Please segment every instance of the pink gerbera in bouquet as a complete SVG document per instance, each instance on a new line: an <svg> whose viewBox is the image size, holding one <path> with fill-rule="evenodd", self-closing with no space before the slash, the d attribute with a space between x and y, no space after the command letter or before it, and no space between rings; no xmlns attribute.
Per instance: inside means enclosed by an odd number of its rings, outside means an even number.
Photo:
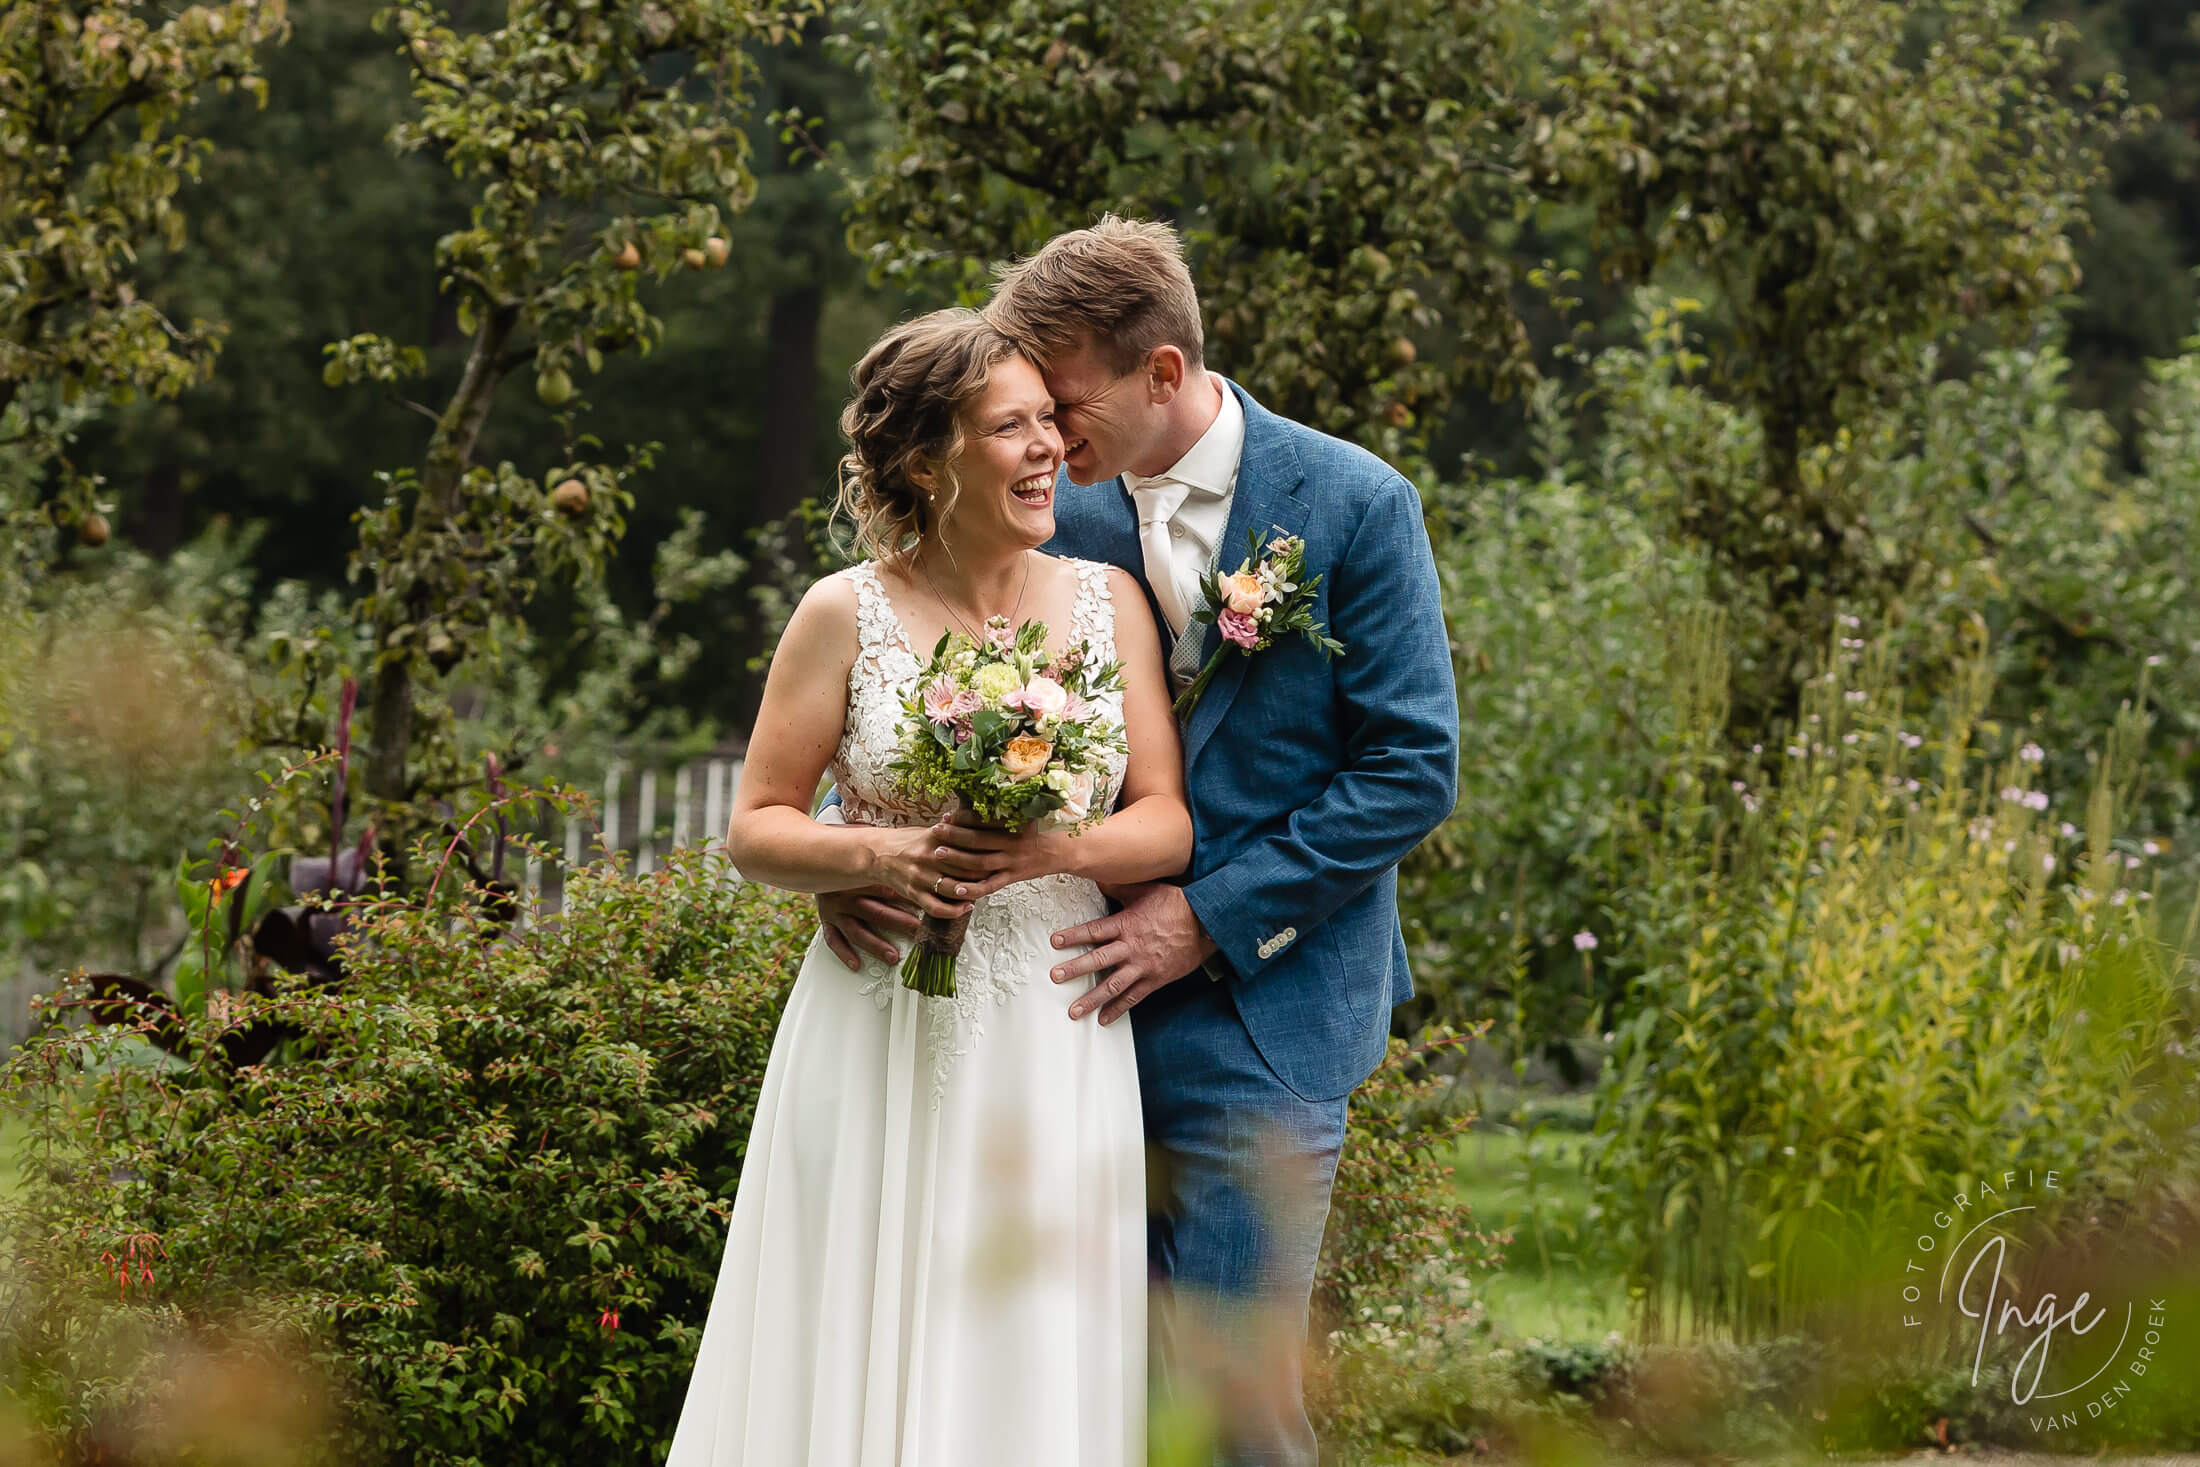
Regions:
<svg viewBox="0 0 2200 1467"><path fill-rule="evenodd" d="M1046 652L1048 628L1035 620L1012 630L1005 616L986 622L981 642L955 631L943 635L904 706L902 744L894 765L903 794L930 807L954 802L985 825L1013 833L1039 821L1076 834L1105 816L1101 800L1111 759L1127 753L1125 730L1097 707L1099 695L1122 688L1119 664L1096 662L1083 642L1055 657ZM901 971L905 986L932 997L953 996L955 967L970 917L926 919Z"/></svg>

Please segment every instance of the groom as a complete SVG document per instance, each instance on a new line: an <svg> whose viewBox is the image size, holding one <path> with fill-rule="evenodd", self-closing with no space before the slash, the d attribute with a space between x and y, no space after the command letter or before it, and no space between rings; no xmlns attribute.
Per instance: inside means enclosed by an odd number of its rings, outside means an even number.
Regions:
<svg viewBox="0 0 2200 1467"><path fill-rule="evenodd" d="M1307 578L1321 576L1313 615L1347 650L1328 660L1295 634L1256 654L1232 652L1186 722L1184 753L1197 845L1185 880L1112 889L1121 911L1055 935L1056 946L1095 945L1053 969L1055 982L1097 976L1069 1013L1110 1023L1132 1010L1148 1148L1156 1159L1149 1238L1153 1274L1180 1302L1173 1331L1159 1340L1173 1371L1217 1374L1230 1463L1314 1467L1318 1449L1300 1397L1299 1354L1349 1096L1384 1057L1391 1007L1412 993L1396 900L1395 865L1453 810L1457 768L1457 704L1435 570L1415 487L1373 454L1272 414L1204 365L1200 304L1172 228L1114 218L1059 237L1005 272L988 314L1040 364L1056 407L1072 488L1058 495L1055 553L1114 563L1139 577L1162 630L1173 682L1181 689L1212 654L1220 634L1189 619L1214 568L1236 570L1251 535L1303 537ZM878 905L849 896L822 901L836 950L874 942ZM1280 1329L1285 1349L1257 1351L1233 1330Z"/></svg>

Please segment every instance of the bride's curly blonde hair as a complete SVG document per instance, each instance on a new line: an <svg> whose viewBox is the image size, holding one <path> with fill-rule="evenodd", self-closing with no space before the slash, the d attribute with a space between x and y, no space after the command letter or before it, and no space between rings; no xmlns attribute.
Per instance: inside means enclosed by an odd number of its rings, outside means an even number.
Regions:
<svg viewBox="0 0 2200 1467"><path fill-rule="evenodd" d="M1017 343L975 310L957 307L936 311L893 327L877 340L852 370L853 393L839 420L849 451L840 461L836 514L852 522L859 545L871 558L896 568L906 565L920 539L950 514L959 489L950 467L964 446L962 411L980 394L998 362L1020 353ZM929 470L937 487L928 491L914 476Z"/></svg>

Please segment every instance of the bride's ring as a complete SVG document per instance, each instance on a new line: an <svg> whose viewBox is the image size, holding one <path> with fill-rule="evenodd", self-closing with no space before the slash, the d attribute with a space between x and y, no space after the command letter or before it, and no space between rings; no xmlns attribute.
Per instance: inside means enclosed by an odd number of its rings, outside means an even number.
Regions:
<svg viewBox="0 0 2200 1467"><path fill-rule="evenodd" d="M932 884L931 891L934 896L938 897L940 883L945 879L944 872L935 876L935 880Z"/></svg>

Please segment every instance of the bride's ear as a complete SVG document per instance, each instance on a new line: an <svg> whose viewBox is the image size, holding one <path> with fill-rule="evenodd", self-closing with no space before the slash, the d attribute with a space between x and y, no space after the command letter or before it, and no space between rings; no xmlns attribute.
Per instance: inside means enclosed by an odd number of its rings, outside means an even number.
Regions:
<svg viewBox="0 0 2200 1467"><path fill-rule="evenodd" d="M940 476L936 468L927 462L919 461L910 466L906 476L928 504L935 503L940 487Z"/></svg>

